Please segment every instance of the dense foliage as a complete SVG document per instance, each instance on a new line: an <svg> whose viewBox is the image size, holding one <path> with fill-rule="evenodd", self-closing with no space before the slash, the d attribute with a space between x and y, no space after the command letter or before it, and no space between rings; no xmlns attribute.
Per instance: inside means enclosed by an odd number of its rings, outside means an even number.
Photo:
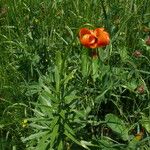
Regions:
<svg viewBox="0 0 150 150"><path fill-rule="evenodd" d="M90 150L148 150L150 146L150 44L150 0L1 0L0 3L0 150L30 150L34 149L39 150L81 150L85 149ZM105 32L109 33L110 38L110 42L106 42L105 46L90 46L85 43L85 39L81 41L79 31L86 28L93 32L98 28L105 28Z"/></svg>

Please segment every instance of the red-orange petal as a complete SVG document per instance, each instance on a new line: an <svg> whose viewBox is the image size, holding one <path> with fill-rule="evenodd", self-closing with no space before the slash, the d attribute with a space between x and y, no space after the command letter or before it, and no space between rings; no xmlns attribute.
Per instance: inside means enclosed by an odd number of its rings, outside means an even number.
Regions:
<svg viewBox="0 0 150 150"><path fill-rule="evenodd" d="M104 28L98 28L94 30L94 33L98 40L97 41L98 47L102 47L108 45L110 42L109 34L105 31L104 32Z"/></svg>
<svg viewBox="0 0 150 150"><path fill-rule="evenodd" d="M81 37L86 34L91 34L91 31L89 29L85 28L81 28L79 32L79 37Z"/></svg>
<svg viewBox="0 0 150 150"><path fill-rule="evenodd" d="M90 45L89 47L93 49L96 48L98 48L99 47L97 43L95 41L95 43Z"/></svg>
<svg viewBox="0 0 150 150"><path fill-rule="evenodd" d="M98 38L98 42L97 43L99 47L103 47L104 46L109 45L110 41L109 36L107 34L103 34Z"/></svg>
<svg viewBox="0 0 150 150"><path fill-rule="evenodd" d="M91 45L95 45L93 44L97 41L96 40L95 36L94 36L90 34L86 34L80 37L80 42L85 46L91 48Z"/></svg>
<svg viewBox="0 0 150 150"><path fill-rule="evenodd" d="M100 36L103 31L104 33L104 28L97 28L93 31L96 37L99 37L99 34Z"/></svg>

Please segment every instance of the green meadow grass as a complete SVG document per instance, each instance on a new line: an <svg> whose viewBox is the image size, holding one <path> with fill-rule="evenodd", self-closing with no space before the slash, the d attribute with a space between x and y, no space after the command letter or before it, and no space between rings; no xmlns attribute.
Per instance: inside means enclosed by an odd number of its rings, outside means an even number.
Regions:
<svg viewBox="0 0 150 150"><path fill-rule="evenodd" d="M41 150L80 150L84 149L93 150L131 150L148 150L150 147L150 127L149 123L150 107L150 68L150 47L146 42L150 35L150 0L56 0L0 0L0 149L3 150L30 150L34 149ZM91 50L82 46L78 38L78 32L83 27L94 29L102 26L110 35L111 43L106 47L97 49L99 55L99 59L92 59L90 54Z"/></svg>

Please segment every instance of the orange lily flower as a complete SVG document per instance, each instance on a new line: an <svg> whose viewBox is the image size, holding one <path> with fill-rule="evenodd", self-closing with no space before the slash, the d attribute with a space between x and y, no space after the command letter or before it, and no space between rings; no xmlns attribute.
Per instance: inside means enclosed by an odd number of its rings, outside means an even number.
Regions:
<svg viewBox="0 0 150 150"><path fill-rule="evenodd" d="M105 30L104 32L104 28L97 28L94 30L90 30L86 28L81 28L79 32L79 37L81 44L85 46L86 47L90 48L94 48L103 47L109 44L110 43L109 32L108 34Z"/></svg>
<svg viewBox="0 0 150 150"><path fill-rule="evenodd" d="M139 141L143 138L144 133L142 132L141 132L137 134L136 133L135 138L138 142Z"/></svg>

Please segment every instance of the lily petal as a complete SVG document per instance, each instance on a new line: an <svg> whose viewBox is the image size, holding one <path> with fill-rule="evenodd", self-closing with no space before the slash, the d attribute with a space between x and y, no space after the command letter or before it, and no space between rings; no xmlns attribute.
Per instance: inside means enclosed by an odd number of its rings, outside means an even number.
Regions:
<svg viewBox="0 0 150 150"><path fill-rule="evenodd" d="M97 41L96 40L95 36L94 36L90 34L86 34L80 37L80 41L84 46L89 47L91 46L89 45L95 45L93 44Z"/></svg>
<svg viewBox="0 0 150 150"><path fill-rule="evenodd" d="M99 47L97 43L95 41L95 43L90 45L89 47L93 49L96 48L98 48Z"/></svg>
<svg viewBox="0 0 150 150"><path fill-rule="evenodd" d="M105 28L97 28L93 31L96 37L98 37L103 33L101 32L105 32L104 29Z"/></svg>
<svg viewBox="0 0 150 150"><path fill-rule="evenodd" d="M97 42L98 46L98 47L102 47L108 45L110 42L109 34L105 31L104 32L104 28L98 28L94 30L94 33L98 40Z"/></svg>
<svg viewBox="0 0 150 150"><path fill-rule="evenodd" d="M89 29L85 28L81 28L79 32L79 37L81 37L86 34L91 34L91 31Z"/></svg>

